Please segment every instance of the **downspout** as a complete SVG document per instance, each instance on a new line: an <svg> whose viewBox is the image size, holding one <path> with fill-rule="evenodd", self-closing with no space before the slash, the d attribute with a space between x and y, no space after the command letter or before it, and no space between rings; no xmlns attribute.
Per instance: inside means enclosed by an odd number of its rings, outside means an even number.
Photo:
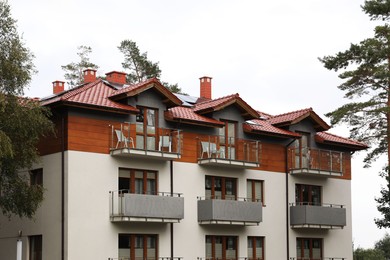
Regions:
<svg viewBox="0 0 390 260"><path fill-rule="evenodd" d="M289 201L288 203L289 197L289 192L288 173L289 172L288 165L288 148L293 142L297 140L297 138L293 138L293 140L286 145L286 159L285 163L286 167L285 172L286 170L285 178L286 192L285 197L286 195L286 244L287 256L287 260L291 259L290 258L290 254L289 237L289 229L290 231L289 222Z"/></svg>
<svg viewBox="0 0 390 260"><path fill-rule="evenodd" d="M171 256L171 260L173 260L174 254L174 236L173 231L174 231L173 227L173 223L170 223L170 240L171 244L170 246ZM172 197L173 195L173 160L170 160L170 191Z"/></svg>
<svg viewBox="0 0 390 260"><path fill-rule="evenodd" d="M62 113L61 122L61 129L62 127L61 134L61 185L61 259L64 260L65 247L64 242L65 244L65 183L64 185L65 179L65 112Z"/></svg>

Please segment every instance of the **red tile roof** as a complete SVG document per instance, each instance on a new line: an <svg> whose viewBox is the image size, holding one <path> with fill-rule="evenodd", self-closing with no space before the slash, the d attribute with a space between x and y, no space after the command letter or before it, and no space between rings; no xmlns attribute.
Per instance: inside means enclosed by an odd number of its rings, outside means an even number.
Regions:
<svg viewBox="0 0 390 260"><path fill-rule="evenodd" d="M308 108L300 110L299 110L286 113L274 116L272 116L269 120L270 123L275 126L283 126L295 124L303 120L304 119L309 117L316 123L315 128L320 131L322 131L330 129L330 126L324 121L314 112L312 108Z"/></svg>
<svg viewBox="0 0 390 260"><path fill-rule="evenodd" d="M84 106L95 107L100 109L117 110L125 112L138 112L138 110L134 107L116 102L112 101L108 97L117 90L106 84L100 79L95 81L67 91L63 92L58 95L48 99L42 101L41 104L44 105L48 105L53 104L59 102L77 106Z"/></svg>
<svg viewBox="0 0 390 260"><path fill-rule="evenodd" d="M220 121L200 115L194 112L192 108L186 107L174 107L169 109L169 110L165 112L165 119L169 121L180 121L186 122L190 124L203 125L216 127L220 127L224 126L224 123Z"/></svg>
<svg viewBox="0 0 390 260"><path fill-rule="evenodd" d="M127 97L132 96L134 96L140 93L153 87L170 101L172 107L173 106L177 106L182 104L182 101L161 84L159 80L155 78L151 78L139 83L132 85L126 85L121 89L116 91L109 96L110 99L116 100Z"/></svg>
<svg viewBox="0 0 390 260"><path fill-rule="evenodd" d="M326 132L317 132L315 138L316 142L326 144L336 145L343 146L350 148L354 148L356 150L362 150L368 148L368 146L360 142L355 141L347 138L342 137Z"/></svg>
<svg viewBox="0 0 390 260"><path fill-rule="evenodd" d="M296 138L300 137L300 134L286 130L279 128L276 127L272 125L267 121L265 120L257 119L255 120L251 120L243 125L243 128L245 132L262 134L276 136L285 137Z"/></svg>
<svg viewBox="0 0 390 260"><path fill-rule="evenodd" d="M195 112L202 114L220 110L228 106L233 104L237 104L241 109L241 110L245 112L243 116L247 119L251 119L258 118L258 113L250 106L243 100L239 97L239 94L234 94L232 95L231 95L215 99L205 101L195 104L194 108L193 108Z"/></svg>

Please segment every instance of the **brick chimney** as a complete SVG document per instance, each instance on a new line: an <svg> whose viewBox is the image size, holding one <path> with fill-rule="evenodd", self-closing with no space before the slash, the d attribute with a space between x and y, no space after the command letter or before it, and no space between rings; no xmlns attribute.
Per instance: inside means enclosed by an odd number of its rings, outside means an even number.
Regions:
<svg viewBox="0 0 390 260"><path fill-rule="evenodd" d="M212 77L204 76L200 78L200 96L201 98L212 99L212 88L211 81Z"/></svg>
<svg viewBox="0 0 390 260"><path fill-rule="evenodd" d="M106 73L106 80L112 83L122 84L126 84L126 76L127 74L123 72L113 71Z"/></svg>
<svg viewBox="0 0 390 260"><path fill-rule="evenodd" d="M95 81L96 79L96 70L94 69L85 69L83 72L84 79L84 83L90 83Z"/></svg>
<svg viewBox="0 0 390 260"><path fill-rule="evenodd" d="M52 82L53 86L53 94L57 94L64 91L64 86L65 82L61 81L57 81L59 80L55 81Z"/></svg>

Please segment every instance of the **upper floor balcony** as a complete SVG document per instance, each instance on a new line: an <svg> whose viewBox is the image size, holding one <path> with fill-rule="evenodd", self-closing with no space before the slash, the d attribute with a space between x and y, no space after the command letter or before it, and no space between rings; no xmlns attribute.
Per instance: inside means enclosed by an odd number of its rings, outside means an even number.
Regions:
<svg viewBox="0 0 390 260"><path fill-rule="evenodd" d="M156 195L128 193L128 190L110 191L110 218L112 222L158 222L171 223L180 222L180 220L184 218L184 199L181 194L166 192L157 193Z"/></svg>
<svg viewBox="0 0 390 260"><path fill-rule="evenodd" d="M290 207L290 224L292 228L317 228L324 229L343 228L346 224L346 209L343 205L329 204L323 204L315 205L307 203L300 203L298 204L292 204Z"/></svg>
<svg viewBox="0 0 390 260"><path fill-rule="evenodd" d="M198 198L198 222L201 224L221 224L244 225L258 225L262 220L262 203L258 200L252 200L244 198L232 199L212 199Z"/></svg>
<svg viewBox="0 0 390 260"><path fill-rule="evenodd" d="M289 148L287 152L288 164L288 169L291 174L296 174L318 176L342 176L345 169L344 159L345 153L336 151L316 149L314 148Z"/></svg>
<svg viewBox="0 0 390 260"><path fill-rule="evenodd" d="M180 130L174 129L160 128L153 126L146 126L142 123L124 123L116 125L111 125L110 142L110 153L114 156L137 157L152 158L164 160L181 159L181 154L182 136Z"/></svg>
<svg viewBox="0 0 390 260"><path fill-rule="evenodd" d="M198 136L198 163L202 165L207 165L224 166L242 168L255 168L260 166L260 156L261 146L258 141L248 140L230 137L226 138L223 136Z"/></svg>

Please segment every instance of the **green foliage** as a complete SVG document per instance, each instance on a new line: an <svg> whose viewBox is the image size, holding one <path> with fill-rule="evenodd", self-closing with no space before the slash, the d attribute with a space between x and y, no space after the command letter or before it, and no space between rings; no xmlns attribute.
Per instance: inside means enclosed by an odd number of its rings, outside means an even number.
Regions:
<svg viewBox="0 0 390 260"><path fill-rule="evenodd" d="M326 56L319 59L327 69L337 71L342 70L339 77L345 81L338 88L345 92L345 97L352 101L325 115L330 117L332 125L341 123L345 123L350 126L350 132L351 138L361 141L369 145L370 148L364 160L365 167L369 167L377 158L383 155L388 155L388 160L381 175L386 178L390 185L389 173L390 153L389 142L390 132L390 27L387 23L376 27L374 37L366 39L357 44L352 44L346 51L340 52L333 56ZM390 11L390 0L367 0L362 7L363 11L370 16L373 21L379 19L385 21L389 19ZM390 227L389 185L386 190L384 187L381 191L382 197L376 199L379 212L385 217L382 219L374 219L378 227Z"/></svg>
<svg viewBox="0 0 390 260"><path fill-rule="evenodd" d="M147 56L147 52L141 53L135 41L129 40L123 40L118 48L122 52L124 56L124 61L121 66L127 71L127 82L130 84L135 84L151 78L159 78L161 74L161 71L158 64L148 60ZM172 92L180 94L184 94L178 84L174 84L172 85L166 82L161 83Z"/></svg>
<svg viewBox="0 0 390 260"><path fill-rule="evenodd" d="M386 259L390 259L390 236L387 232L384 237L380 240L375 243L375 249L382 251Z"/></svg>
<svg viewBox="0 0 390 260"><path fill-rule="evenodd" d="M386 260L386 259L382 251L375 249L366 249L358 248L354 251L353 258L355 260Z"/></svg>
<svg viewBox="0 0 390 260"><path fill-rule="evenodd" d="M388 0L368 0L370 1L365 1L365 3L362 7L363 11L373 20L387 20L389 19L390 9L390 1Z"/></svg>
<svg viewBox="0 0 390 260"><path fill-rule="evenodd" d="M83 71L86 69L98 69L98 66L90 61L89 56L92 52L92 48L88 46L84 46L82 45L77 48L78 50L77 55L79 56L80 60L79 62L72 62L66 65L60 67L66 72L64 76L67 81L68 85L72 88L77 86L83 83Z"/></svg>
<svg viewBox="0 0 390 260"><path fill-rule="evenodd" d="M43 191L42 187L30 186L25 175L19 173L31 167L33 163L37 161L38 157L36 146L39 140L44 134L52 131L53 127L49 118L49 111L41 107L37 101L19 97L16 95L22 95L34 72L34 66L32 62L33 55L30 52L23 44L17 32L15 20L11 18L10 11L10 7L8 3L0 0L0 116L0 208L3 214L10 216L16 214L21 217L24 216L31 218L35 212L43 198Z"/></svg>
<svg viewBox="0 0 390 260"><path fill-rule="evenodd" d="M6 1L0 1L0 75L0 92L18 95L22 95L24 92L24 87L29 83L34 72L34 66L32 62L33 55L23 43L17 32L16 21L11 16L10 11L11 13L10 7Z"/></svg>

